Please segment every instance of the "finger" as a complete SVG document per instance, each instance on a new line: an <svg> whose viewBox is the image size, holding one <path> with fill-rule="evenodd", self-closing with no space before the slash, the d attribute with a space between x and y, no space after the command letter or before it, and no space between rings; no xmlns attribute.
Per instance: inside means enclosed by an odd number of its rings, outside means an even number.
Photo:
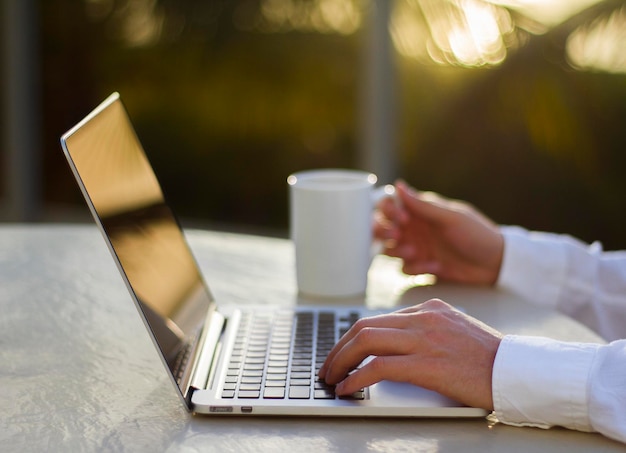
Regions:
<svg viewBox="0 0 626 453"><path fill-rule="evenodd" d="M406 210L410 211L414 215L421 217L429 221L437 223L445 221L453 213L450 201L433 192L420 192L410 188L410 187L401 181L396 184L398 196Z"/></svg>
<svg viewBox="0 0 626 453"><path fill-rule="evenodd" d="M339 340L331 350L319 372L321 378L325 377L328 366L334 359L337 354L362 330L370 328L377 328L400 329L406 326L407 322L402 315L394 312L386 314L363 318L359 319Z"/></svg>
<svg viewBox="0 0 626 453"><path fill-rule="evenodd" d="M397 209L397 205L392 198L388 197L382 199L377 206L377 211L383 215L388 219L394 219Z"/></svg>
<svg viewBox="0 0 626 453"><path fill-rule="evenodd" d="M418 249L413 243L403 243L389 240L384 243L383 253L391 257L400 258L402 261L402 272L408 275L430 274L439 275L442 271L442 264L438 259L419 253Z"/></svg>
<svg viewBox="0 0 626 453"><path fill-rule="evenodd" d="M400 232L396 225L387 219L382 216L376 215L374 220L372 229L374 238L383 241L397 241L400 237Z"/></svg>
<svg viewBox="0 0 626 453"><path fill-rule="evenodd" d="M418 254L418 249L413 243L390 240L386 242L387 247L384 249L384 253L389 256L402 259L405 263L403 264L412 263L416 259Z"/></svg>
<svg viewBox="0 0 626 453"><path fill-rule="evenodd" d="M400 313L405 314L409 314L416 313L422 310L423 304L419 304L407 307L398 310L397 312Z"/></svg>
<svg viewBox="0 0 626 453"><path fill-rule="evenodd" d="M410 354L412 346L412 335L403 329L389 328L367 328L360 331L348 342L328 361L323 378L327 383L332 384L336 383L343 379L347 374L358 366L369 356L389 356Z"/></svg>
<svg viewBox="0 0 626 453"><path fill-rule="evenodd" d="M435 299L430 299L422 303L400 309L395 312L401 314L408 314L427 311L444 311L442 310L451 311L457 311L454 307L440 299L434 298Z"/></svg>
<svg viewBox="0 0 626 453"><path fill-rule="evenodd" d="M328 370L336 357L342 350L361 330L366 328L365 323L366 318L362 318L355 323L339 340L333 347L327 356L323 364L318 373L318 376L322 379L327 379Z"/></svg>
<svg viewBox="0 0 626 453"><path fill-rule="evenodd" d="M335 386L335 391L337 395L348 395L379 382L383 380L388 380L402 382L408 382L410 377L409 373L415 373L415 364L411 365L408 357L400 356L377 356L357 370L347 376Z"/></svg>
<svg viewBox="0 0 626 453"><path fill-rule="evenodd" d="M388 223L396 225L405 225L409 220L408 214L397 197L392 198L385 198L378 204L377 213L387 221Z"/></svg>

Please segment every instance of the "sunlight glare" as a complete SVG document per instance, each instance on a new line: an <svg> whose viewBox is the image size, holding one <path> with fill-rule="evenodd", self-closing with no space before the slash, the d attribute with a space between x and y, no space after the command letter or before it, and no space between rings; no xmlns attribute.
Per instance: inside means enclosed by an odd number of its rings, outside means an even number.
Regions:
<svg viewBox="0 0 626 453"><path fill-rule="evenodd" d="M572 66L579 69L606 71L612 73L626 73L626 28L626 5L606 16L599 18L589 24L579 27L569 36L566 46L567 57Z"/></svg>
<svg viewBox="0 0 626 453"><path fill-rule="evenodd" d="M126 4L124 13L127 18L123 25L122 34L125 40L130 46L139 47L149 45L153 43L159 39L164 21L164 17L158 10L156 0L129 0Z"/></svg>
<svg viewBox="0 0 626 453"><path fill-rule="evenodd" d="M492 4L506 7L516 11L533 20L536 21L549 28L556 26L581 11L599 2L601 0L489 0Z"/></svg>
<svg viewBox="0 0 626 453"><path fill-rule="evenodd" d="M393 42L398 52L402 55L417 60L428 58L427 47L423 44L429 41L430 36L427 28L422 21L419 20L411 9L411 5L407 2L398 3L394 10L390 30Z"/></svg>
<svg viewBox="0 0 626 453"><path fill-rule="evenodd" d="M359 28L361 21L360 14L353 3L340 0L320 0L320 10L325 21L329 25L331 29L342 34L349 34L353 33Z"/></svg>
<svg viewBox="0 0 626 453"><path fill-rule="evenodd" d="M480 58L484 59L484 63L495 64L499 64L504 58L505 54L501 31L498 22L498 16L495 8L487 3L466 1L465 12L467 22L469 30L478 50Z"/></svg>
<svg viewBox="0 0 626 453"><path fill-rule="evenodd" d="M452 0L446 1L436 0L416 0L409 2L403 2L394 15L392 26L392 37L399 52L408 57L420 59L426 54L437 63L470 66L497 65L504 61L506 54L506 46L504 37L514 30L513 23L507 10L479 0ZM420 21L420 15L424 18Z"/></svg>
<svg viewBox="0 0 626 453"><path fill-rule="evenodd" d="M312 31L320 33L334 33L346 35L354 33L361 26L361 13L354 1L336 0L314 0L305 2L296 0L262 0L260 10L261 15L267 26L267 31L296 31L307 32Z"/></svg>

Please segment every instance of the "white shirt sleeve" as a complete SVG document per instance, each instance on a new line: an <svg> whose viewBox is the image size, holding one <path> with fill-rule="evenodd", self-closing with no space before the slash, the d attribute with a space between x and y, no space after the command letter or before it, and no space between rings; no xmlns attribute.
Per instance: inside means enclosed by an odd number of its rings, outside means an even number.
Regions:
<svg viewBox="0 0 626 453"><path fill-rule="evenodd" d="M597 431L609 437L626 443L626 340L616 341L608 345L562 342L542 337L504 336L497 354L494 365L492 383L495 414L499 421L511 425L547 428L555 425L582 431Z"/></svg>
<svg viewBox="0 0 626 453"><path fill-rule="evenodd" d="M498 283L536 304L553 308L564 313L588 326L609 341L626 338L626 252L603 252L600 243L588 245L569 236L537 232L530 232L518 227L502 227L505 243L503 262Z"/></svg>
<svg viewBox="0 0 626 453"><path fill-rule="evenodd" d="M493 371L493 394L495 414L501 422L516 425L547 428L556 425L584 431L596 431L626 443L626 340L615 341L609 345L562 342L545 338L514 336L504 337L497 354ZM589 246L570 237L544 233L532 233L520 228L502 228L505 239L505 250L499 283L534 303L555 308L583 322L608 339L626 338L626 254L622 252L605 253L597 243Z"/></svg>

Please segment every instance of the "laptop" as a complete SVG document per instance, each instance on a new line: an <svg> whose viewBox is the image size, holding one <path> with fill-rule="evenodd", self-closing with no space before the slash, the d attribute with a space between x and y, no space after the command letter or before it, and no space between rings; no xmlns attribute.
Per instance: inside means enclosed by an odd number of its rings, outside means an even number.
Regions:
<svg viewBox="0 0 626 453"><path fill-rule="evenodd" d="M199 414L238 415L417 417L484 417L485 410L464 406L437 393L408 384L383 381L345 397L336 396L332 387L317 378L317 372L333 344L360 317L369 313L365 308L298 306L249 306L220 305L213 297L198 267L175 215L165 200L161 186L141 145L118 93L113 93L85 118L61 138L61 144L73 173L176 390L189 411ZM246 282L237 274L238 281Z"/></svg>

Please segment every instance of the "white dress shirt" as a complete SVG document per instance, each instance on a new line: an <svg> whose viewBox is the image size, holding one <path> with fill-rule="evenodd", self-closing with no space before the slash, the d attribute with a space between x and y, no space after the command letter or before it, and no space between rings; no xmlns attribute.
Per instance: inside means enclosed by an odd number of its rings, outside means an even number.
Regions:
<svg viewBox="0 0 626 453"><path fill-rule="evenodd" d="M505 336L498 350L493 371L493 395L495 415L501 422L514 425L548 428L556 425L583 431L597 431L609 437L626 443L626 252L603 252L599 243L585 244L569 236L546 233L530 232L518 227L502 227L505 243L503 262L498 284L534 303L561 311L593 329L610 343L598 344L563 342L544 338L509 335Z"/></svg>

